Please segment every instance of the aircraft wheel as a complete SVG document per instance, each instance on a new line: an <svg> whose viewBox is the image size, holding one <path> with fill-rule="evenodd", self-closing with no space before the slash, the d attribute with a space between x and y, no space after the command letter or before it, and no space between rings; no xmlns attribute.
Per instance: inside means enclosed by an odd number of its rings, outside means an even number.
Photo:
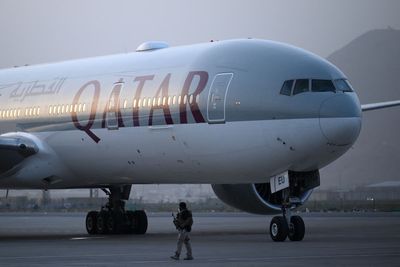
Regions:
<svg viewBox="0 0 400 267"><path fill-rule="evenodd" d="M91 211L87 214L86 219L86 229L88 233L89 234L93 235L97 233L97 222L98 212L96 211Z"/></svg>
<svg viewBox="0 0 400 267"><path fill-rule="evenodd" d="M303 240L305 233L305 225L303 219L299 216L292 216L290 220L290 230L288 236L291 241L299 241Z"/></svg>
<svg viewBox="0 0 400 267"><path fill-rule="evenodd" d="M134 212L129 210L130 211L126 211L126 215L128 222L128 227L126 229L126 233L129 234L134 234L135 232L135 219Z"/></svg>
<svg viewBox="0 0 400 267"><path fill-rule="evenodd" d="M106 221L106 225L107 233L110 234L116 234L118 229L118 225L117 223L116 216L113 216L115 215L111 213L107 216Z"/></svg>
<svg viewBox="0 0 400 267"><path fill-rule="evenodd" d="M97 219L96 225L98 235L99 234L107 234L107 220L109 216L108 212L104 211L102 211L98 214Z"/></svg>
<svg viewBox="0 0 400 267"><path fill-rule="evenodd" d="M132 220L133 232L136 234L145 234L147 230L148 224L147 216L144 210L137 210L132 213L133 221Z"/></svg>
<svg viewBox="0 0 400 267"><path fill-rule="evenodd" d="M283 216L276 216L271 220L270 227L270 235L273 241L280 242L285 241L288 235L288 227L286 222Z"/></svg>

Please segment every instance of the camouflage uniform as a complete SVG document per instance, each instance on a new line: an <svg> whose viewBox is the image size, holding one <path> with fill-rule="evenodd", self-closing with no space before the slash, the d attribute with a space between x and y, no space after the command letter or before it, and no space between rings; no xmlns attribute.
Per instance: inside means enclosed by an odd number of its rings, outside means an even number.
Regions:
<svg viewBox="0 0 400 267"><path fill-rule="evenodd" d="M191 231L191 227L193 223L192 214L186 207L186 205L180 204L180 211L177 215L176 219L174 219L174 223L178 231L178 237L177 248L174 256L170 257L177 260L178 260L181 253L183 243L185 245L187 253L187 258L186 256L185 260L191 260L193 259L192 254L192 250L190 242L190 238L189 234Z"/></svg>

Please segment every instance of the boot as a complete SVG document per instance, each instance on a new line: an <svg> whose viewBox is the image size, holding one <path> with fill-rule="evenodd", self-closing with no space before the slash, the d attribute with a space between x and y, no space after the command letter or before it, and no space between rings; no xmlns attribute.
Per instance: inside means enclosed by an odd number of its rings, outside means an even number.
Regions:
<svg viewBox="0 0 400 267"><path fill-rule="evenodd" d="M175 260L179 260L180 255L179 254L175 254L175 255L170 257L170 258Z"/></svg>
<svg viewBox="0 0 400 267"><path fill-rule="evenodd" d="M191 256L188 256L183 259L185 260L191 260L195 259Z"/></svg>

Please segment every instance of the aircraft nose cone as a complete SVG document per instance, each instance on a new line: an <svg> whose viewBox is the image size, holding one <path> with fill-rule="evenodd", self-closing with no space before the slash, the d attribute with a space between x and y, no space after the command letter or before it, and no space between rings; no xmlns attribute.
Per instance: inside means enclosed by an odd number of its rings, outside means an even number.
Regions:
<svg viewBox="0 0 400 267"><path fill-rule="evenodd" d="M328 99L322 103L320 110L320 126L322 133L328 141L329 144L342 146L351 145L355 142L359 135L361 128L361 111L358 99L355 95L350 95L338 93L339 94Z"/></svg>

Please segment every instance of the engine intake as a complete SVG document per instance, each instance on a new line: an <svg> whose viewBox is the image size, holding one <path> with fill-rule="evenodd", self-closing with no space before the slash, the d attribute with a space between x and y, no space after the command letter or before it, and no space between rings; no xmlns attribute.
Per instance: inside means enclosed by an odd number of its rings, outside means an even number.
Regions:
<svg viewBox="0 0 400 267"><path fill-rule="evenodd" d="M246 212L258 214L275 214L280 212L283 201L281 192L271 193L270 187L270 183L248 184L226 184L212 185L213 190L219 199L225 203L231 206ZM308 199L312 192L313 188L319 186L320 182L319 170L308 172L299 172L289 171L289 182L290 186L289 189L291 198L297 198L301 205Z"/></svg>

